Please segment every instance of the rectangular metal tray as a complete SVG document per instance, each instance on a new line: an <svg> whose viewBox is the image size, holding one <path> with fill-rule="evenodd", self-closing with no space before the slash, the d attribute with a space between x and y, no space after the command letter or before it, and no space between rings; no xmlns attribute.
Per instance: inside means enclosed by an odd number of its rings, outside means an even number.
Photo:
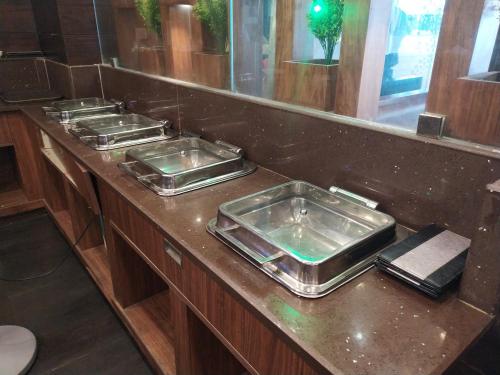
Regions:
<svg viewBox="0 0 500 375"><path fill-rule="evenodd" d="M243 158L241 149L220 141L213 143L194 137L182 138L175 140L165 141L132 149L126 151L126 161L119 164L119 168L133 176L140 182L159 195L167 196L176 195L239 177L253 172L256 167L253 163L247 161Z"/></svg>
<svg viewBox="0 0 500 375"><path fill-rule="evenodd" d="M75 99L52 102L50 107L43 107L47 117L51 118L63 124L73 123L83 118L118 113L121 111L121 103L114 103L101 98L93 97L89 98Z"/></svg>
<svg viewBox="0 0 500 375"><path fill-rule="evenodd" d="M68 130L73 135L92 148L100 151L141 144L144 143L169 139L177 136L177 132L170 129L172 123L168 121L159 121L137 114L124 114L114 116L96 117L78 121L74 126Z"/></svg>
<svg viewBox="0 0 500 375"><path fill-rule="evenodd" d="M395 237L395 220L390 216L368 207L365 200L354 201L353 197L347 197L343 194L336 194L302 181L292 181L246 197L223 204L219 207L218 216L209 223L207 229L218 238L249 260L260 269L298 295L313 298L325 295L365 271L373 265L377 251Z"/></svg>

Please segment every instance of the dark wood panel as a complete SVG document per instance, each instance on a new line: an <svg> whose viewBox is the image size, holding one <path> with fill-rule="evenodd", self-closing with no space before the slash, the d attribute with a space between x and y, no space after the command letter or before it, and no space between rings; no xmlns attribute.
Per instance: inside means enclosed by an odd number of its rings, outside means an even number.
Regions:
<svg viewBox="0 0 500 375"><path fill-rule="evenodd" d="M0 2L0 50L11 52L16 52L40 50L33 12L30 0L4 0Z"/></svg>
<svg viewBox="0 0 500 375"><path fill-rule="evenodd" d="M65 185L65 192L67 199L69 212L70 214L73 231L78 241L79 248L83 250L94 248L104 243L99 225L99 218L92 210L84 198L67 182Z"/></svg>
<svg viewBox="0 0 500 375"><path fill-rule="evenodd" d="M9 126L9 130L13 138L13 143L16 150L16 156L23 189L28 199L33 200L43 199L43 193L41 171L41 165L40 142L38 137L37 128L25 116L20 113L10 113L5 116L7 116L7 122Z"/></svg>
<svg viewBox="0 0 500 375"><path fill-rule="evenodd" d="M175 315L175 333L176 347L179 354L176 358L176 368L178 374L189 375L240 375L246 373L246 369L237 361L231 353L215 336L196 316L187 306L176 298L171 300L172 313Z"/></svg>
<svg viewBox="0 0 500 375"><path fill-rule="evenodd" d="M274 97L277 101L282 96L279 92L280 88L286 86L285 75L284 73L285 69L284 63L293 59L293 48L294 18L294 1L278 1L276 4L276 39L275 62L275 75L274 79L275 83L275 88Z"/></svg>
<svg viewBox="0 0 500 375"><path fill-rule="evenodd" d="M44 193L44 197L47 204L49 210L53 213L55 213L63 211L67 211L68 207L66 199L64 183L64 179L62 175L48 160L44 159L42 163L43 177Z"/></svg>
<svg viewBox="0 0 500 375"><path fill-rule="evenodd" d="M451 90L454 94L450 98L449 108L446 109L449 116L446 122L446 131L447 135L457 138L489 145L500 146L500 82L487 81L465 78L453 80Z"/></svg>
<svg viewBox="0 0 500 375"><path fill-rule="evenodd" d="M133 47L136 45L136 32L135 30L136 26L139 22L138 16L134 7L123 7L121 1L113 0L113 13L116 30L116 35L118 35L117 41L118 52L121 65L127 68L138 70L139 66L137 50L136 52Z"/></svg>
<svg viewBox="0 0 500 375"><path fill-rule="evenodd" d="M226 53L225 55L200 52L193 52L192 55L193 81L204 85L216 88L223 89L227 88L229 79L229 57Z"/></svg>
<svg viewBox="0 0 500 375"><path fill-rule="evenodd" d="M36 33L36 29L34 19L33 12L30 0L2 0L0 3L0 33L13 33L17 32Z"/></svg>
<svg viewBox="0 0 500 375"><path fill-rule="evenodd" d="M112 220L114 226L121 232L126 234L133 247L137 250L147 259L171 282L178 286L181 286L182 274L182 266L177 263L173 258L166 253L164 246L164 238L151 222L145 218L107 186L100 183L99 190L107 225L106 232L106 236L112 236L109 230ZM169 239L167 240L177 249L180 245Z"/></svg>
<svg viewBox="0 0 500 375"><path fill-rule="evenodd" d="M326 65L293 61L286 61L281 64L283 77L280 81L280 85L276 87L276 96L277 100L283 101L294 104L315 108L326 111L332 110L334 105L338 65Z"/></svg>
<svg viewBox="0 0 500 375"><path fill-rule="evenodd" d="M341 45L341 52L338 71L336 89L334 113L356 117L357 112L359 93L366 41L367 37L371 0L346 0L344 10L343 33Z"/></svg>
<svg viewBox="0 0 500 375"><path fill-rule="evenodd" d="M97 36L97 29L93 3L88 1L70 2L62 0L58 0L58 9L61 28L62 33L67 36L72 35L76 35Z"/></svg>
<svg viewBox="0 0 500 375"><path fill-rule="evenodd" d="M114 225L110 221L110 230L111 236L107 238L108 251L114 294L117 300L123 308L130 306L148 298L166 289L166 284L149 267L137 253L141 251L133 245L129 238Z"/></svg>
<svg viewBox="0 0 500 375"><path fill-rule="evenodd" d="M139 63L141 71L150 74L161 75L165 75L165 57L163 47L150 47L144 46L138 48L139 59Z"/></svg>
<svg viewBox="0 0 500 375"><path fill-rule="evenodd" d="M198 266L194 263L186 260L183 264L183 290L185 295L201 313L259 374L283 375L296 374L306 374L310 375L318 373L296 352L247 308L220 286L217 282Z"/></svg>
<svg viewBox="0 0 500 375"><path fill-rule="evenodd" d="M67 64L72 65L83 65L96 64L101 62L101 59L97 35L64 35L63 39L65 47L65 51L67 59Z"/></svg>
<svg viewBox="0 0 500 375"><path fill-rule="evenodd" d="M484 6L484 0L447 0L445 5L443 18L441 26L426 107L427 111L436 113L447 114L449 110L451 97L450 92L456 79L468 75L470 65L473 53L479 26Z"/></svg>
<svg viewBox="0 0 500 375"><path fill-rule="evenodd" d="M9 130L9 126L7 120L7 116L4 114L0 114L0 144L3 145L8 145L12 144L12 138Z"/></svg>

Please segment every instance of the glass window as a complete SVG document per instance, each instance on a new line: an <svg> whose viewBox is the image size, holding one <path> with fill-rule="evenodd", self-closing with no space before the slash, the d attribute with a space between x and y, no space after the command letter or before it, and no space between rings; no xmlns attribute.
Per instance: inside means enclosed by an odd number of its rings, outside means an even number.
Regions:
<svg viewBox="0 0 500 375"><path fill-rule="evenodd" d="M424 0L416 2L412 0L395 0L392 7L387 45L385 57L379 108L378 121L407 127L416 130L418 117L425 110L426 94L428 92L441 25L444 8L445 0Z"/></svg>
<svg viewBox="0 0 500 375"><path fill-rule="evenodd" d="M478 81L488 82L487 92L495 93L500 69L500 0L374 0L365 2L356 0L95 0L103 61L147 73L171 77L212 87L390 125L415 132L420 114L427 111L447 116L446 135L485 143L500 144L500 140L490 142L488 130L481 137L471 136L471 132L481 133L478 127L465 132L466 123L455 102L461 100L472 101L467 96ZM495 128L496 114L493 103L484 122L484 129ZM469 118L468 123L479 122L474 118Z"/></svg>

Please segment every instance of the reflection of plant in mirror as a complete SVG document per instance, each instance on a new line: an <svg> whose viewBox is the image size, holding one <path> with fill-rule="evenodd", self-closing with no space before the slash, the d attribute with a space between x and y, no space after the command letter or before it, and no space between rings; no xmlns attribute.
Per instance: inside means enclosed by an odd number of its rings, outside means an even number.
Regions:
<svg viewBox="0 0 500 375"><path fill-rule="evenodd" d="M197 1L193 8L195 16L206 26L207 26L214 38L216 43L216 49L218 53L225 53L226 51L228 30L227 19L227 0L197 0Z"/></svg>
<svg viewBox="0 0 500 375"><path fill-rule="evenodd" d="M309 12L307 16L309 27L312 33L319 41L324 51L325 57L325 64L330 65L332 62L334 50L340 36L342 28L342 20L344 5L344 0L313 0L311 4Z"/></svg>
<svg viewBox="0 0 500 375"><path fill-rule="evenodd" d="M148 30L149 30L155 33L160 37L162 33L161 24L161 18L159 0L135 0L136 7L139 14L143 19Z"/></svg>

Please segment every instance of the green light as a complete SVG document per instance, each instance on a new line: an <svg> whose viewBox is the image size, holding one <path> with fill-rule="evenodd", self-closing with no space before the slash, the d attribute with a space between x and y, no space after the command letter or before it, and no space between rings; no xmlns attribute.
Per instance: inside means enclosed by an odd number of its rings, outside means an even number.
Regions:
<svg viewBox="0 0 500 375"><path fill-rule="evenodd" d="M323 8L319 5L315 5L314 8L313 8L316 13L319 13L322 9Z"/></svg>

